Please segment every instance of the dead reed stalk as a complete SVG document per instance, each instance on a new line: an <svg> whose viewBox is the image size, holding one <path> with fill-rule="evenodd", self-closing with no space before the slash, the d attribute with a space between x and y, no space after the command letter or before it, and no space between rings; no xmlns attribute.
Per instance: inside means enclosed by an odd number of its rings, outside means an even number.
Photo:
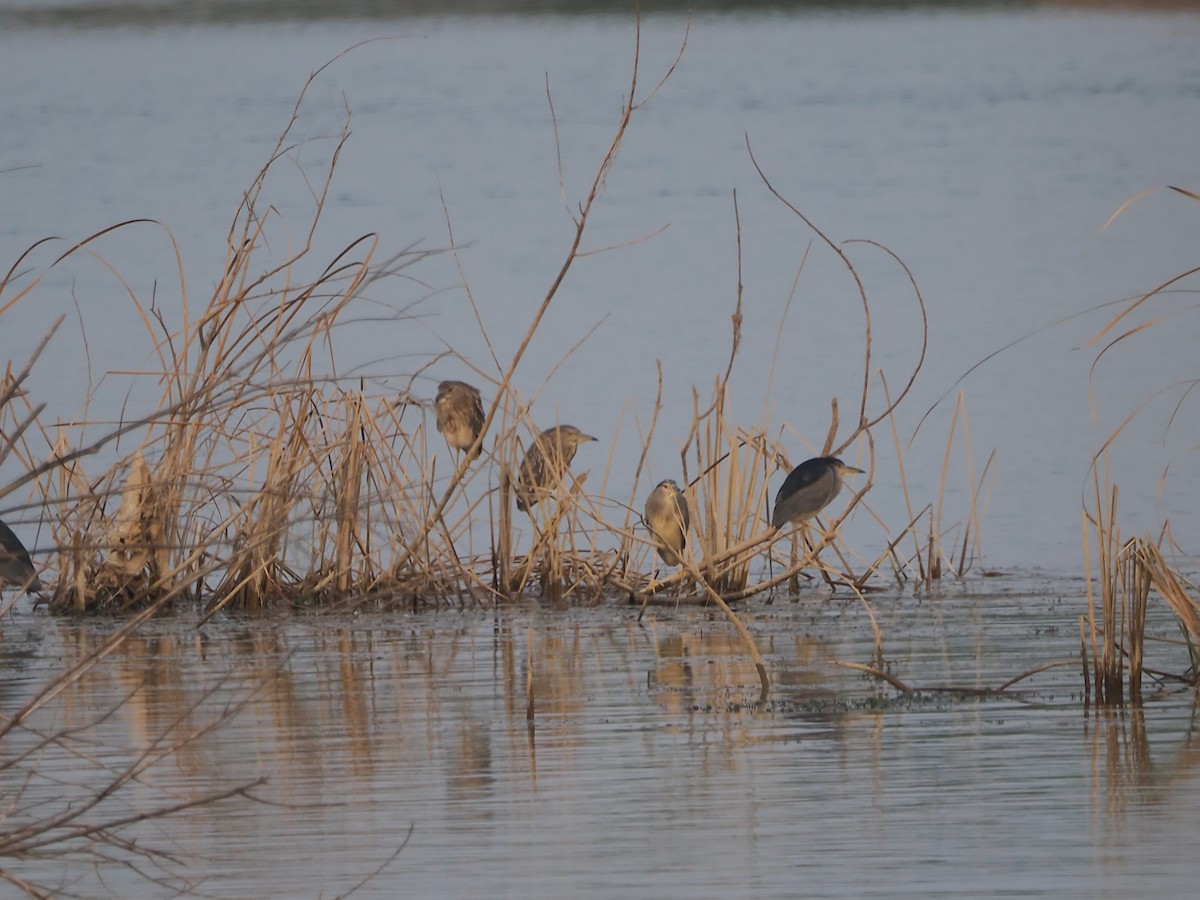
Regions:
<svg viewBox="0 0 1200 900"><path fill-rule="evenodd" d="M1136 551L1153 588L1157 591L1178 618L1191 648L1192 664L1196 663L1195 647L1200 646L1200 602L1188 591L1182 578L1165 560L1157 544L1144 540L1138 540Z"/></svg>
<svg viewBox="0 0 1200 900"><path fill-rule="evenodd" d="M1115 485L1102 494L1099 473L1094 478L1095 512L1084 511L1085 562L1088 573L1087 590L1088 602L1087 619L1089 627L1091 656L1093 661L1095 700L1099 704L1120 704L1123 700L1123 658L1119 642L1123 624L1122 581L1119 565L1121 548L1119 528L1116 524L1116 510L1119 491ZM1093 535L1095 539L1097 570L1096 582L1099 587L1099 601L1095 598L1090 560Z"/></svg>

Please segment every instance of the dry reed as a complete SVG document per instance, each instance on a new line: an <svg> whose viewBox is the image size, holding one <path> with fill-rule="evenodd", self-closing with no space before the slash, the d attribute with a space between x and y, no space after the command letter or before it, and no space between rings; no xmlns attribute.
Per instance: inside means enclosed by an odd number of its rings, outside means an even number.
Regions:
<svg viewBox="0 0 1200 900"><path fill-rule="evenodd" d="M319 70L303 88L293 117L233 216L223 271L206 305L194 316L180 277L181 324L169 328L157 309L129 291L158 365L139 376L163 386L153 409L103 432L86 420L55 428L41 425L42 409L21 392L42 348L0 384L0 460L16 452L27 474L0 488L0 497L32 483L35 501L47 512L55 548L50 607L61 611L144 608L163 596L200 598L206 615L284 605L489 605L533 591L550 599L586 600L642 591L651 580L642 566L653 550L635 509L660 407L657 401L626 503L607 500L607 472L597 487L582 470L569 474L556 494L527 518L513 514L509 486L528 441L540 431L517 379L528 347L580 253L581 242L632 118L672 74L678 57L655 86L643 93L636 53L628 94L609 147L580 203L568 207L575 228L571 244L512 357L475 370L488 384L478 463L461 453L445 475L438 470L440 444L427 421L428 405L414 388L420 369L396 397L367 392L367 381L349 384L332 377L336 333L369 284L429 255L409 251L378 263L375 236L356 238L306 278L316 229L349 127L335 140L303 245L282 259L264 259L275 214L266 192L272 170L287 155L299 109ZM806 569L815 569L829 586L849 585L860 597L890 558L898 579L913 563L895 555L901 538L917 536L916 516L896 536L884 525L887 549L871 563L860 563L839 528L873 488L875 452L873 429L894 419L924 362L928 325L916 279L892 252L871 241L833 243L758 171L763 183L845 266L862 311L862 382L844 435L837 398L832 396L821 454L853 454L870 472L832 515L790 532L766 527L771 485L793 465L783 441L794 432L767 419L749 426L730 404L729 382L742 342L741 255L728 361L706 397L694 389L692 422L679 447L681 471L693 517L688 566L653 584L653 591L728 603L790 584L795 591ZM916 361L895 398L873 363L870 302L847 248L885 253L910 282L922 335ZM941 565L942 504L930 505L928 546L913 549L919 580ZM978 490L989 469L972 488L972 508L951 563L962 574L978 542ZM87 459L131 438L134 446L97 475L86 470ZM53 261L54 269L132 223L122 223L79 242ZM32 294L40 275L9 298L0 284L0 313ZM622 521L609 522L611 509L622 509Z"/></svg>
<svg viewBox="0 0 1200 900"><path fill-rule="evenodd" d="M1134 538L1122 543L1117 522L1118 487L1110 481L1109 452L1147 408L1149 400L1139 403L1113 430L1090 461L1093 480L1093 508L1084 507L1084 550L1088 579L1088 612L1081 624L1085 679L1097 704L1140 703L1146 607L1152 588L1163 598L1178 619L1188 650L1189 674L1184 680L1194 682L1198 673L1196 643L1200 627L1200 608L1184 586L1185 581L1165 560L1161 546L1170 530L1170 522L1164 522L1160 539ZM1123 306L1087 343L1098 348L1090 370L1093 377L1108 354L1120 345L1162 324L1158 317L1131 323L1134 312L1149 310L1152 302L1200 272L1200 268L1189 269L1171 278ZM1192 391L1195 381L1171 386L1183 391L1168 420L1169 431L1182 403ZM1110 222L1151 192L1146 192L1126 202L1110 217ZM1099 591L1098 605L1093 590L1092 558L1093 539ZM1174 193L1200 202L1200 195L1172 186ZM1092 409L1097 410L1094 386L1091 393ZM1090 676L1086 668L1089 652L1092 662ZM1129 694L1125 697L1126 673Z"/></svg>

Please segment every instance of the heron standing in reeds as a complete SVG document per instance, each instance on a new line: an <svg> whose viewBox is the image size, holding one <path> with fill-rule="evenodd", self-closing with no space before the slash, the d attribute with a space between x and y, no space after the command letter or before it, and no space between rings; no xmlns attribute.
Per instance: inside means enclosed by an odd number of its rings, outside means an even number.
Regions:
<svg viewBox="0 0 1200 900"><path fill-rule="evenodd" d="M846 465L842 460L832 457L819 457L805 461L792 470L785 480L776 497L771 520L772 527L778 529L789 523L802 523L815 516L837 497L843 486L843 476L851 474L864 474L863 470Z"/></svg>
<svg viewBox="0 0 1200 900"><path fill-rule="evenodd" d="M467 452L474 445L484 426L485 418L480 391L468 383L455 380L448 380L440 382L434 404L437 417L436 426L452 449ZM481 446L475 446L474 453L468 457L468 463L480 454Z"/></svg>
<svg viewBox="0 0 1200 900"><path fill-rule="evenodd" d="M20 540L7 524L0 520L0 590L6 585L11 585L26 592L39 592L43 590L28 552Z"/></svg>
<svg viewBox="0 0 1200 900"><path fill-rule="evenodd" d="M519 475L515 488L517 509L525 512L554 490L565 475L579 445L598 439L580 431L577 427L570 425L559 425L547 429L540 433L527 452L520 466Z"/></svg>
<svg viewBox="0 0 1200 900"><path fill-rule="evenodd" d="M687 542L687 534L690 524L690 514L687 500L675 480L668 479L660 482L649 495L645 504L645 523L655 539L658 554L667 566L679 566L682 561L681 554Z"/></svg>

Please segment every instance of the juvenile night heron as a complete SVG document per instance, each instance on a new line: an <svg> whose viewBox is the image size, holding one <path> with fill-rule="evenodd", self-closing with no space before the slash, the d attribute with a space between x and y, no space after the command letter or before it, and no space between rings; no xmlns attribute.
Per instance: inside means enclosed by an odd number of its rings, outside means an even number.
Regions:
<svg viewBox="0 0 1200 900"><path fill-rule="evenodd" d="M801 523L815 516L837 496L843 486L843 476L850 474L864 474L863 470L846 465L842 460L832 457L819 457L805 461L792 470L783 483L776 497L771 522L772 527L779 529L790 522Z"/></svg>
<svg viewBox="0 0 1200 900"><path fill-rule="evenodd" d="M27 550L13 531L0 519L0 590L7 584L28 592L39 592L43 590Z"/></svg>
<svg viewBox="0 0 1200 900"><path fill-rule="evenodd" d="M537 437L523 459L515 488L517 509L525 512L554 490L564 475L580 444L598 439L583 433L573 425L559 425L545 430Z"/></svg>
<svg viewBox="0 0 1200 900"><path fill-rule="evenodd" d="M686 498L675 481L668 479L660 482L648 496L645 506L645 521L656 542L658 553L667 566L681 565L681 554L687 542L687 533L690 523L690 514Z"/></svg>
<svg viewBox="0 0 1200 900"><path fill-rule="evenodd" d="M434 403L437 417L436 427L444 436L449 446L455 450L466 451L474 444L484 425L485 417L480 392L473 386L462 381L449 380L440 382ZM468 463L479 454L481 446L468 459Z"/></svg>

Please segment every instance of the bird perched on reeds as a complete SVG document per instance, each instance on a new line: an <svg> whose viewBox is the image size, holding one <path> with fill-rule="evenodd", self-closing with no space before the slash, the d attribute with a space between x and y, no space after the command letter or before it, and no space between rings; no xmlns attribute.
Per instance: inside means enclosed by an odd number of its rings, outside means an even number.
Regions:
<svg viewBox="0 0 1200 900"><path fill-rule="evenodd" d="M520 466L519 475L515 488L517 508L525 512L551 492L565 475L568 467L581 443L596 441L595 437L585 434L573 425L559 425L545 430L537 437L527 452Z"/></svg>
<svg viewBox="0 0 1200 900"><path fill-rule="evenodd" d="M451 448L460 451L468 451L474 444L484 426L485 417L479 390L467 383L455 380L448 380L440 382L434 404L437 416L436 427L442 433ZM481 448L481 444L468 459L468 463L477 457Z"/></svg>
<svg viewBox="0 0 1200 900"><path fill-rule="evenodd" d="M43 590L28 552L20 540L7 524L0 520L0 590L7 584L28 592L39 592Z"/></svg>
<svg viewBox="0 0 1200 900"><path fill-rule="evenodd" d="M792 470L785 480L776 497L771 522L772 527L779 529L790 522L801 523L815 516L837 496L843 486L843 476L850 474L864 474L863 470L846 465L842 460L832 457L819 457L805 461Z"/></svg>
<svg viewBox="0 0 1200 900"><path fill-rule="evenodd" d="M645 523L655 539L658 554L667 566L681 565L681 554L687 542L687 534L690 524L690 514L687 500L675 480L668 479L660 482L649 495L645 504Z"/></svg>

